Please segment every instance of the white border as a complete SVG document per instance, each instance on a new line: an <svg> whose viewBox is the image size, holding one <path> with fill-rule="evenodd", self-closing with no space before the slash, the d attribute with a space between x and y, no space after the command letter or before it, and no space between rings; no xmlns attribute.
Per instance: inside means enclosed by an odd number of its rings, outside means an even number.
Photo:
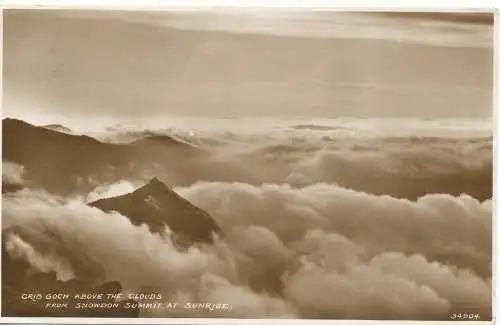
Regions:
<svg viewBox="0 0 500 325"><path fill-rule="evenodd" d="M500 234L498 231L498 216L500 216L499 209L500 206L497 201L498 189L498 184L500 184L500 176L498 172L498 148L497 141L500 129L499 112L499 105L500 83L498 65L499 67L500 33L499 25L500 21L500 13L497 8L494 19L494 71L493 76L494 80L493 85L493 119L494 123L493 134L494 138L493 145L493 196L492 205L493 209L492 236L493 253L492 258L492 293L493 305L492 318L494 323L498 319L500 302L499 303L497 294L500 283L498 279L497 272L500 265L500 261L496 253L498 249L499 239Z"/></svg>
<svg viewBox="0 0 500 325"><path fill-rule="evenodd" d="M498 156L496 143L499 127L498 100L499 86L498 72L500 32L498 26L500 20L498 0L483 1L475 0L462 1L450 0L391 1L389 0L373 2L356 0L346 1L322 0L288 0L284 1L262 0L220 0L216 1L202 0L143 0L139 2L135 0L76 0L70 1L66 0L3 0L1 9L42 8L87 9L154 10L159 9L205 9L226 7L249 8L280 8L287 9L325 8L343 11L351 10L366 11L446 11L462 12L466 11L489 12L495 12L494 73L494 110L493 115L495 123L494 130L494 145L493 154L494 170L493 203L494 210L493 223L493 301L493 324L497 318L499 302L495 293L500 284L496 276L499 264L499 260L495 254L499 239L497 219L499 215L499 206L496 201L497 188L496 184L500 184L500 178L496 169ZM287 319L281 320L259 319L178 318L37 318L33 317L24 318L0 317L0 323L20 323L31 324L38 323L55 324L59 323L70 324L186 324L340 324L372 324L380 325L389 323L410 325L424 323L419 321L399 321L307 320ZM471 324L470 321L449 322L428 321L424 324ZM489 324L491 322L479 321L472 324ZM0 17L1 24L3 29L3 17ZM2 57L3 51L2 47L0 53ZM3 31L1 38L3 43ZM0 79L0 90L2 84Z"/></svg>
<svg viewBox="0 0 500 325"><path fill-rule="evenodd" d="M76 0L70 1L66 0L4 0L2 7L61 7L72 8L79 7L108 8L127 7L139 9L146 7L188 7L192 8L211 7L251 7L302 8L323 7L345 9L385 9L397 11L402 9L415 8L432 10L466 10L477 9L486 10L498 7L498 1L494 0L485 1L473 0L462 1L452 0L427 0L413 1L403 0L393 1L387 0L383 1L379 0L376 3L368 1L352 0L348 1L322 0L251 0L219 0L215 1L205 0L141 0L140 2L135 0Z"/></svg>
<svg viewBox="0 0 500 325"><path fill-rule="evenodd" d="M399 11L403 10L448 11L492 11L498 7L498 0L468 0L464 1L452 0L422 0L418 1L400 0L396 1L386 0L378 0L376 3L372 1L354 0L347 1L331 0L221 0L214 1L206 0L126 0L43 0L3 0L2 8L44 8L57 7L62 8L123 9L127 8L139 10L137 9L183 8L196 9L220 7L259 8L295 8L299 9L310 8L329 8L343 10L386 10Z"/></svg>
<svg viewBox="0 0 500 325"><path fill-rule="evenodd" d="M389 323L391 324L412 325L422 325L423 322L425 325L444 324L462 324L475 325L490 324L490 321L396 321L354 320L319 320L285 319L231 319L209 318L76 318L38 318L34 317L28 318L11 318L3 317L0 322L11 323L35 324L39 323L54 324L149 324L225 324L250 325L259 324L297 324L304 325L308 324L315 325L337 324L344 325L381 325Z"/></svg>

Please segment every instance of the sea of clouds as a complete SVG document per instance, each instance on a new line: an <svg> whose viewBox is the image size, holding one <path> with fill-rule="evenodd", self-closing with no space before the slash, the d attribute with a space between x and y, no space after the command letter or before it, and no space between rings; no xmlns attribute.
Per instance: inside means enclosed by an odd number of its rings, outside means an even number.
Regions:
<svg viewBox="0 0 500 325"><path fill-rule="evenodd" d="M187 250L178 250L168 236L151 233L146 226L136 226L119 213L106 213L85 204L96 199L127 193L142 185L142 180L126 180L113 184L103 184L85 196L68 198L55 197L40 190L28 188L3 196L3 230L13 229L17 232L5 232L8 251L44 271L56 271L61 279L91 275L100 281L117 280L128 290L137 292L144 288L159 288L165 301L229 303L233 308L222 313L212 312L197 314L185 311L183 316L263 317L377 319L447 319L451 313L479 313L483 320L491 318L492 296L492 197L479 199L467 194L434 193L440 184L430 183L428 193L413 199L349 188L336 182L336 176L356 177L357 173L347 171L358 170L360 177L355 184L382 191L405 177L429 179L447 174L468 173L472 175L484 173L492 161L492 139L486 133L469 137L458 131L456 135L439 137L434 133L368 135L354 137L339 129L295 128L288 127L273 135L231 131L201 136L192 131L174 135L211 148L219 148L212 159L231 160L254 167L255 174L269 181L259 185L242 182L200 182L173 189L180 195L211 214L223 230L213 244L195 246ZM22 167L4 163L3 178L9 177L21 182ZM173 316L182 311L143 311L145 316Z"/></svg>

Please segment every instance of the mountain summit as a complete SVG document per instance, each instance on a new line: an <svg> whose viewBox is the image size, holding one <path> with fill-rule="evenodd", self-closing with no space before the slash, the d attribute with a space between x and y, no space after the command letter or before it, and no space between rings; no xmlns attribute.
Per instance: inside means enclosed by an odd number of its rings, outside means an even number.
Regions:
<svg viewBox="0 0 500 325"><path fill-rule="evenodd" d="M145 224L154 232L160 233L164 231L166 226L170 228L175 235L182 241L197 242L210 242L212 239L212 234L219 232L220 228L209 214L191 203L176 193L157 178L153 178L145 185L128 194L111 198L101 199L93 202L88 205L101 209L106 212L115 211L127 217L136 225Z"/></svg>
<svg viewBox="0 0 500 325"><path fill-rule="evenodd" d="M25 179L34 186L40 187L49 192L61 195L68 195L87 192L93 188L93 182L110 183L129 177L135 178L143 174L145 170L149 171L153 170L156 175L166 171L177 178L173 181L181 182L184 176L189 179L187 183L192 183L195 179L192 172L183 174L188 167L186 160L194 157L201 151L194 147L167 137L163 137L157 141L143 139L131 144L116 144L103 142L85 135L70 134L45 127L38 127L20 120L7 118L2 120L2 159L22 166L26 169ZM203 169L200 173L210 174Z"/></svg>
<svg viewBox="0 0 500 325"><path fill-rule="evenodd" d="M147 184L142 187L138 189L139 191L140 189L141 193L145 193L154 194L154 193L161 194L164 192L172 192L172 190L166 185L158 179L159 178L153 177Z"/></svg>

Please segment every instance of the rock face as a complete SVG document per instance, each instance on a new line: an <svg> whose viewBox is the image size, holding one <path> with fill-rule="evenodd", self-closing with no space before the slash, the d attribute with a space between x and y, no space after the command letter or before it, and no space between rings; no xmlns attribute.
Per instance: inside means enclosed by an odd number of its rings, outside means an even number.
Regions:
<svg viewBox="0 0 500 325"><path fill-rule="evenodd" d="M2 194L13 193L23 189L23 185L21 184L12 183L6 182L2 182Z"/></svg>
<svg viewBox="0 0 500 325"><path fill-rule="evenodd" d="M177 237L184 242L211 242L213 234L219 232L220 228L209 214L180 196L155 177L144 186L128 194L116 197L97 200L89 204L106 212L115 211L129 218L135 225L146 224L154 232L163 232L167 225Z"/></svg>

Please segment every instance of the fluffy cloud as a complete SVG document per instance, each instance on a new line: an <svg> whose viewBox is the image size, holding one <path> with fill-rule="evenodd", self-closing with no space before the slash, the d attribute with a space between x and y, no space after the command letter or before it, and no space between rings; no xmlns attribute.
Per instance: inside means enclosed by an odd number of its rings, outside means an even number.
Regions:
<svg viewBox="0 0 500 325"><path fill-rule="evenodd" d="M53 200L26 190L3 199L4 228L15 229L18 235L9 238L9 245L41 269L71 272L75 275L120 281L126 289L136 291L150 287L159 288L167 301L211 301L231 304L233 308L221 315L227 317L279 317L393 319L446 319L451 312L479 312L483 320L491 317L491 201L481 202L469 196L427 195L416 201L367 194L328 184L319 184L303 188L275 185L254 186L236 183L199 183L189 187L176 189L182 196L211 213L224 230L213 245L199 246L183 251L178 251L166 236L154 235L144 226L133 226L125 217L115 213L107 214L74 200L64 202ZM221 314L200 313L193 316L216 316Z"/></svg>
<svg viewBox="0 0 500 325"><path fill-rule="evenodd" d="M251 316L257 314L295 315L291 306L281 299L264 294L255 293L246 286L232 283L227 279L238 278L237 271L234 266L232 252L225 243L218 243L212 247L200 247L181 252L175 249L169 238L150 233L146 226L134 227L127 218L116 213L106 214L79 201L71 201L62 203L48 202L25 189L22 193L4 200L3 209L4 219L3 228L14 230L16 235L7 233L7 242L11 252L24 257L40 270L58 272L58 276L62 278L68 274L61 274L64 266L70 265L75 276L89 280L119 280L126 289L136 292L149 287L161 288L166 298L190 301L233 303L240 302L231 312L236 316Z"/></svg>
<svg viewBox="0 0 500 325"><path fill-rule="evenodd" d="M106 198L119 196L127 194L132 192L141 185L138 183L133 183L129 181L122 180L118 182L110 184L106 184L97 186L93 191L86 196L85 201L90 202Z"/></svg>
<svg viewBox="0 0 500 325"><path fill-rule="evenodd" d="M480 313L482 320L491 318L492 202L492 137L457 137L456 128L450 129L452 137L435 137L434 131L407 130L411 125L401 125L397 132L378 134L369 124L320 127L314 124L279 128L264 127L264 133L254 125L244 130L183 130L165 129L162 134L174 135L212 152L199 161L191 161L176 173L161 165L154 171L179 176L179 183L192 185L175 188L176 192L212 215L223 230L212 245L200 245L181 251L170 241L167 228L164 235L153 234L144 226L133 226L126 217L116 213L105 213L84 204L100 198L121 195L133 190L150 176L142 169L144 179L101 185L89 194L67 199L52 196L42 191L26 189L3 196L3 226L8 253L26 260L42 271L56 271L60 278L80 277L96 280L118 280L128 292L158 288L166 301L230 303L233 308L225 312L143 311L147 316L190 316L389 319L447 319L452 312ZM124 141L159 133L151 129L142 133L113 130L102 138ZM10 182L22 184L23 167L4 162L3 177ZM437 125L437 134L446 133L447 125ZM211 180L192 184L192 179ZM428 127L433 121L415 125ZM184 173L192 178L183 181ZM471 127L466 124L460 134Z"/></svg>
<svg viewBox="0 0 500 325"><path fill-rule="evenodd" d="M235 183L200 183L191 187L178 190L188 199L211 213L222 226L228 227L252 224L267 228L275 233L283 242L288 243L301 239L308 230L321 229L342 234L367 247L373 252L397 250L410 254L422 252L427 256L443 262L453 262L472 267L481 274L490 274L488 262L491 256L491 207L489 201L481 202L471 197L464 195L456 197L444 194L427 195L416 201L393 198L389 196L376 196L343 188L335 185L319 184L303 188L293 188L287 185L264 185L260 187Z"/></svg>
<svg viewBox="0 0 500 325"><path fill-rule="evenodd" d="M2 183L10 185L22 185L23 183L23 176L25 172L24 167L20 165L10 162L2 162Z"/></svg>

